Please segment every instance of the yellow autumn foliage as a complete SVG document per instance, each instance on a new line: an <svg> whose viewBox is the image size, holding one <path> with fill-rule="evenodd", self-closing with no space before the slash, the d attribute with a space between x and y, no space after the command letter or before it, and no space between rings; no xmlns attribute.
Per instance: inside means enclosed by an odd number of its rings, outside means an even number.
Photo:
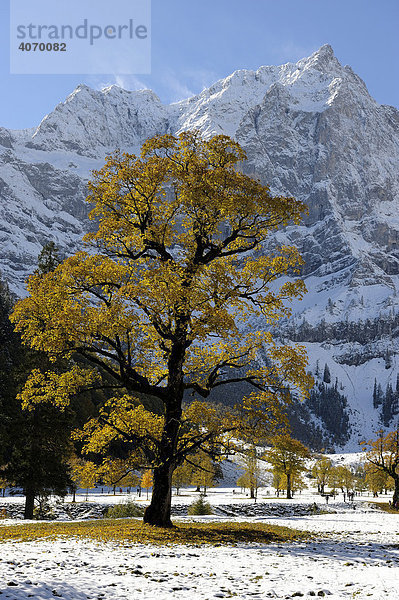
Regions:
<svg viewBox="0 0 399 600"><path fill-rule="evenodd" d="M170 471L183 462L184 454L193 452L202 444L220 444L223 432L228 435L238 427L237 413L226 416L215 414L196 404L183 416L182 405L185 391L205 402L212 390L230 383L245 382L255 390L242 407L241 416L249 422L255 415L260 428L278 421L282 406L289 398L289 390L303 397L313 382L306 372L307 358L303 347L276 344L267 328L290 314L289 302L304 295L306 286L298 276L303 262L295 247L266 245L270 234L283 226L299 223L306 206L295 198L271 195L268 188L242 171L245 153L235 141L221 134L204 141L198 132L182 132L177 138L167 134L145 142L139 156L116 151L90 181L88 201L93 207L90 216L96 227L85 236L85 247L46 274L32 275L28 282L28 296L17 303L12 318L25 343L48 354L51 360L80 356L122 391L105 406L97 425L92 421L84 429L87 451L103 451L115 437L134 443L138 453L154 466L154 494L156 498L159 478L170 480ZM68 397L86 378L73 367L65 376L33 373L22 395L25 404L53 399L59 406L66 406ZM254 322L262 322L262 332L254 330ZM153 398L160 404L154 409Z"/></svg>

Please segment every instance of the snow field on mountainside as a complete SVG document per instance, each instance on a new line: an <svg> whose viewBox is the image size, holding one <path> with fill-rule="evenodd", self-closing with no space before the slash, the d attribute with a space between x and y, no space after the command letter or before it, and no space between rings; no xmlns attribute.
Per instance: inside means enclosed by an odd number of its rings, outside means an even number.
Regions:
<svg viewBox="0 0 399 600"><path fill-rule="evenodd" d="M20 297L26 295L25 278L37 267L37 257L44 243L54 240L63 256L69 256L79 248L81 238L90 226L87 221L86 186L92 170L102 167L106 156L117 148L129 152L138 152L147 137L197 128L204 137L222 133L233 136L248 153L245 169L270 187L272 193L293 196L309 206L309 215L301 226L291 226L276 233L275 242L298 247L305 260L304 277L308 291L303 300L294 302L292 317L279 328L292 328L309 352L309 368L314 372L316 360L329 366L333 382L338 378L339 391L348 399L349 440L333 446L343 451L357 450L359 440L370 439L381 426L381 407L373 408L372 395L375 378L385 392L388 384L395 386L399 368L398 316L399 298L398 253L399 143L399 112L393 107L381 106L370 96L364 83L349 67L340 64L328 44L298 62L275 66L263 66L256 70L238 70L193 97L165 106L151 90L129 91L112 85L98 91L81 84L34 128L21 131L10 131L0 127L0 238L3 250L0 260L1 274ZM332 433L320 416L313 419L327 437ZM251 327L262 330L264 321L251 322ZM309 328L300 328L305 320Z"/></svg>

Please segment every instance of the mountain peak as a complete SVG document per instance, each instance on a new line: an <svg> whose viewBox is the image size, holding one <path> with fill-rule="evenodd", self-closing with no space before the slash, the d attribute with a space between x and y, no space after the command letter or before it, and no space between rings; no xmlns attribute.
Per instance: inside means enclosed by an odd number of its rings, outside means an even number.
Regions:
<svg viewBox="0 0 399 600"><path fill-rule="evenodd" d="M334 52L332 47L330 44L326 43L327 44L322 45L318 50L314 52L312 56L315 55L329 57L334 57Z"/></svg>
<svg viewBox="0 0 399 600"><path fill-rule="evenodd" d="M395 381L399 370L399 300L398 289L399 267L399 110L380 106L369 96L359 77L338 61L328 43L300 62L260 67L257 71L239 70L187 100L165 107L151 90L127 91L115 85L96 91L83 84L49 114L35 131L9 132L0 128L0 237L2 245L0 269L18 295L26 295L23 279L37 267L37 256L43 244L52 239L66 256L76 252L82 236L89 228L85 199L90 171L102 167L105 156L116 148L137 154L147 137L197 128L206 138L219 133L233 136L249 156L242 170L270 186L272 194L294 197L308 205L309 214L299 227L291 225L266 241L264 248L272 253L276 246L297 246L304 260L301 273L309 291L302 301L292 303L292 315L278 325L278 339L302 344L309 354L309 367L316 375L325 363L330 367L332 385L321 392L317 384L311 402L293 410L293 434L308 437L303 442L323 445L356 444L357 439L369 439L381 424L398 418L397 406L382 394L380 407L374 408L373 391L375 377L382 388ZM263 319L253 317L251 327L261 331L266 327ZM239 389L231 392L238 398Z"/></svg>
<svg viewBox="0 0 399 600"><path fill-rule="evenodd" d="M326 73L330 73L334 74L338 71L342 71L343 67L335 56L333 49L330 44L325 44L316 51L306 58L300 60L297 64L303 68L312 68Z"/></svg>

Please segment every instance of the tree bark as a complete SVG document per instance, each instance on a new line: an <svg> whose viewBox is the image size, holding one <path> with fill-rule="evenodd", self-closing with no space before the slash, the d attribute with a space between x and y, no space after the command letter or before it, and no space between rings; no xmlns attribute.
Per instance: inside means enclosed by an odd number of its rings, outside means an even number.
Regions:
<svg viewBox="0 0 399 600"><path fill-rule="evenodd" d="M170 464L155 467L153 477L153 491L150 505L147 508L144 515L144 522L151 525L162 527L172 527L171 514L171 488L173 468Z"/></svg>
<svg viewBox="0 0 399 600"><path fill-rule="evenodd" d="M27 486L25 490L25 500L24 515L24 519L28 519L31 520L35 517L33 517L34 505L35 493L33 487L29 486Z"/></svg>
<svg viewBox="0 0 399 600"><path fill-rule="evenodd" d="M152 495L150 504L146 510L144 516L144 522L153 525L163 527L172 527L171 516L172 476L177 465L175 461L175 455L178 441L180 426L182 393L180 399L173 402L173 408L169 405L166 412L165 419L165 424L162 436L160 450L159 465L154 468Z"/></svg>
<svg viewBox="0 0 399 600"><path fill-rule="evenodd" d="M292 499L291 486L291 474L289 473L286 474L287 478L287 499Z"/></svg>
<svg viewBox="0 0 399 600"><path fill-rule="evenodd" d="M186 349L186 336L187 318L184 314L177 317L177 333L171 349L168 361L168 372L167 399L165 403L165 420L159 450L158 466L154 468L153 488L151 501L144 514L144 522L151 525L162 527L172 527L171 516L172 476L177 465L176 458L176 452L178 443L181 421L184 388L183 377L183 367Z"/></svg>
<svg viewBox="0 0 399 600"><path fill-rule="evenodd" d="M395 510L399 510L399 476L395 476L397 477L394 477L394 492L392 502L392 506Z"/></svg>

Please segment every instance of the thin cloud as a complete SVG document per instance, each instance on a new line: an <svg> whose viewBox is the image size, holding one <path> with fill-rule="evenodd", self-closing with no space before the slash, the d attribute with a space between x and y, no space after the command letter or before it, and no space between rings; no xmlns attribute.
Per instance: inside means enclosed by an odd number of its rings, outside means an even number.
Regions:
<svg viewBox="0 0 399 600"><path fill-rule="evenodd" d="M283 63L286 62L296 62L301 59L306 57L313 53L313 52L318 49L313 46L308 46L298 45L292 42L286 42L278 46L274 46L271 52L275 58L275 62Z"/></svg>
<svg viewBox="0 0 399 600"><path fill-rule="evenodd" d="M163 74L162 79L162 84L167 91L171 102L177 102L192 97L211 85L220 77L213 72L204 70L190 70L188 71L184 71L181 75L177 75L175 72L169 71Z"/></svg>
<svg viewBox="0 0 399 600"><path fill-rule="evenodd" d="M167 92L171 102L177 102L188 98L196 94L183 80L176 75L172 73L165 73L162 77L162 83L165 88Z"/></svg>
<svg viewBox="0 0 399 600"><path fill-rule="evenodd" d="M116 85L126 90L133 91L144 89L148 89L148 85L135 76L131 75L114 75L107 79L96 77L91 78L91 85L94 89L101 90L112 85Z"/></svg>
<svg viewBox="0 0 399 600"><path fill-rule="evenodd" d="M115 75L115 81L118 86L127 90L136 91L136 90L147 89L148 85L135 76L131 75Z"/></svg>

